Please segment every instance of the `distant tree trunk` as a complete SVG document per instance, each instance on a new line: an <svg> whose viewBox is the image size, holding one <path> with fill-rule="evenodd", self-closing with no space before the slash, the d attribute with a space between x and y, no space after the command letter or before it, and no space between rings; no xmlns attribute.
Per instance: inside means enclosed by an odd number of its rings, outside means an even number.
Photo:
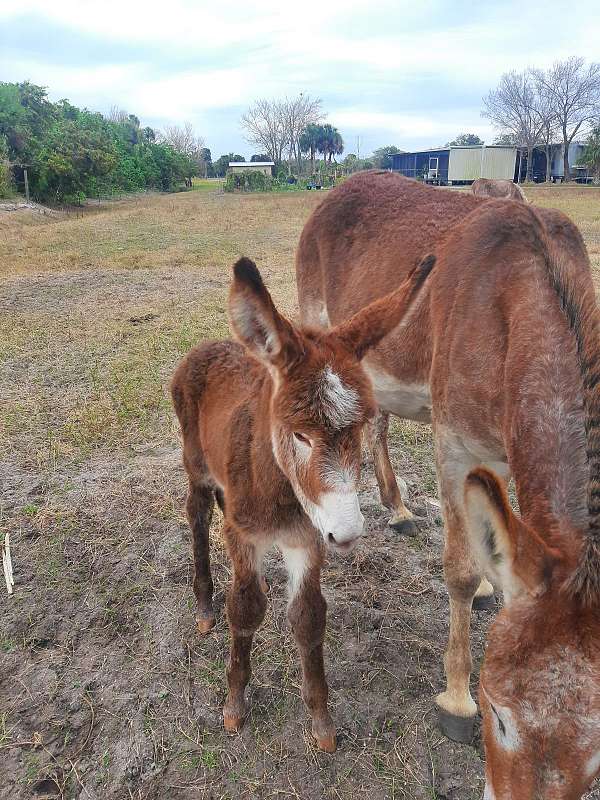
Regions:
<svg viewBox="0 0 600 800"><path fill-rule="evenodd" d="M570 182L569 150L569 143L566 129L563 125L563 182Z"/></svg>
<svg viewBox="0 0 600 800"><path fill-rule="evenodd" d="M528 145L527 150L527 159L526 176L525 181L529 183L532 179L533 157L533 147Z"/></svg>

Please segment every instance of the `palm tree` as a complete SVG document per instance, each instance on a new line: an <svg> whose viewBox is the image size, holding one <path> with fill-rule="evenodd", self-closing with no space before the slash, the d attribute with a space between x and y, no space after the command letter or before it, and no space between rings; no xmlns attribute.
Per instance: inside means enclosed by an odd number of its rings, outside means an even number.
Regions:
<svg viewBox="0 0 600 800"><path fill-rule="evenodd" d="M333 128L330 124L327 124L319 126L320 130L317 145L317 151L323 155L324 164L326 163L332 141L333 132Z"/></svg>
<svg viewBox="0 0 600 800"><path fill-rule="evenodd" d="M332 158L334 154L341 154L344 148L343 144L343 140L338 130L330 124L326 124L321 127L321 132L317 144L318 151L323 154L325 162L331 163Z"/></svg>
<svg viewBox="0 0 600 800"><path fill-rule="evenodd" d="M330 161L332 155L341 155L344 150L344 145L342 137L338 130L334 127L333 147L330 153Z"/></svg>
<svg viewBox="0 0 600 800"><path fill-rule="evenodd" d="M302 153L309 153L311 161L311 173L314 172L315 155L318 148L323 126L311 123L304 128L299 138L299 146Z"/></svg>

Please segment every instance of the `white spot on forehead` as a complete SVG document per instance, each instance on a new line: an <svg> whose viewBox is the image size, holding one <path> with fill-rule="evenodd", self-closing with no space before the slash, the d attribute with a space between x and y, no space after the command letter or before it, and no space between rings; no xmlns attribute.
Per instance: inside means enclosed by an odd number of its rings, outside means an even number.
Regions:
<svg viewBox="0 0 600 800"><path fill-rule="evenodd" d="M345 385L340 378L328 365L323 371L320 379L319 390L324 415L329 423L336 429L341 429L359 421L361 416L361 411L359 395L354 389Z"/></svg>

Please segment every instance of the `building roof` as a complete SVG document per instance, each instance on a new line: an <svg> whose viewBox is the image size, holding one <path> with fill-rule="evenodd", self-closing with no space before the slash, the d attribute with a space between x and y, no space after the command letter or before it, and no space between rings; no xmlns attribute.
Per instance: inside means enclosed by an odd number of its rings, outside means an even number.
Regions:
<svg viewBox="0 0 600 800"><path fill-rule="evenodd" d="M265 162L229 162L229 167L257 167L274 166L276 162L270 161Z"/></svg>
<svg viewBox="0 0 600 800"><path fill-rule="evenodd" d="M455 150L466 150L495 149L507 149L512 150L516 149L516 146L508 145L482 144L484 145L468 145L464 146L452 145L447 145L438 147L426 148L420 150L410 151L402 151L401 153L393 154L391 157L403 155L413 155L421 153L446 151Z"/></svg>

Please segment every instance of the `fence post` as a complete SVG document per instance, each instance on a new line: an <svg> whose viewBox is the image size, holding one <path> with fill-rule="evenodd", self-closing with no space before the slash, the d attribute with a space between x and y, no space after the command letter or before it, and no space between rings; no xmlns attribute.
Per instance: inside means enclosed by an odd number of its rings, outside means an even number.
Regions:
<svg viewBox="0 0 600 800"><path fill-rule="evenodd" d="M29 195L29 190L28 175L27 168L24 168L24 180L25 192L26 202L29 203L30 196Z"/></svg>

